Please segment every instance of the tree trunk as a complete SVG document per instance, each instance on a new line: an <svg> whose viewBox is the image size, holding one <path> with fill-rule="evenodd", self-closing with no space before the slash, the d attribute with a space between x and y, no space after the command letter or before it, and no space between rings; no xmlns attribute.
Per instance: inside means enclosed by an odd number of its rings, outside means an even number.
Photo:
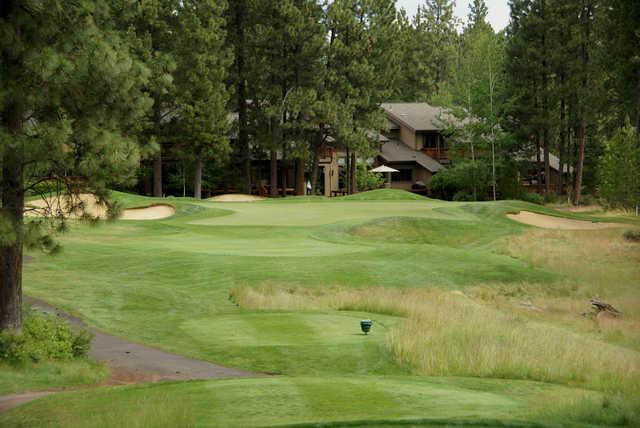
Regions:
<svg viewBox="0 0 640 428"><path fill-rule="evenodd" d="M305 171L305 163L303 158L297 158L296 163L296 195L300 196L304 196L306 192Z"/></svg>
<svg viewBox="0 0 640 428"><path fill-rule="evenodd" d="M288 179L288 174L289 170L287 161L286 161L283 156L282 163L282 197L286 197L287 195Z"/></svg>
<svg viewBox="0 0 640 428"><path fill-rule="evenodd" d="M541 189L542 177L542 163L540 155L540 132L536 130L536 158L537 178L537 182L538 180L537 187L538 191L542 190Z"/></svg>
<svg viewBox="0 0 640 428"><path fill-rule="evenodd" d="M12 224L11 228L15 233L15 238L6 243L0 245L0 330L11 328L20 331L22 327L22 273L23 251L23 217L24 203L23 162L21 148L13 148L5 152L2 161L2 205L0 212L7 217ZM15 135L21 131L22 125L22 115L18 109L10 107L6 115L7 122L10 134Z"/></svg>
<svg viewBox="0 0 640 428"><path fill-rule="evenodd" d="M473 166L472 171L472 182L473 200L477 202L477 185L475 177L475 174L476 162L474 144L471 138L470 141L470 146L472 162Z"/></svg>
<svg viewBox="0 0 640 428"><path fill-rule="evenodd" d="M495 151L495 138L493 128L492 130L491 150L492 156L492 196L494 201L498 200L497 199L497 189L496 174Z"/></svg>
<svg viewBox="0 0 640 428"><path fill-rule="evenodd" d="M637 95L636 114L636 130L640 135L640 81L639 79L637 86Z"/></svg>
<svg viewBox="0 0 640 428"><path fill-rule="evenodd" d="M573 201L574 205L579 205L581 199L581 195L583 175L586 141L587 137L586 132L586 120L582 117L580 124L580 135L577 159L574 197Z"/></svg>
<svg viewBox="0 0 640 428"><path fill-rule="evenodd" d="M356 154L354 151L351 155L351 161L350 163L351 167L349 181L350 179L350 186L351 194L357 193L357 188L356 173L357 163Z"/></svg>
<svg viewBox="0 0 640 428"><path fill-rule="evenodd" d="M549 195L551 191L551 183L550 168L549 149L549 145L548 130L546 127L543 131L543 144L544 166L545 190L545 194Z"/></svg>
<svg viewBox="0 0 640 428"><path fill-rule="evenodd" d="M244 32L245 18L244 14L245 6L243 2L235 8L236 14L236 35L237 39L236 52L236 63L237 83L236 88L237 92L238 112L238 143L240 151L243 175L243 191L247 194L251 193L251 157L250 148L248 140L247 119L246 83L245 76L245 41Z"/></svg>
<svg viewBox="0 0 640 428"><path fill-rule="evenodd" d="M278 179L277 156L277 152L274 148L270 152L270 197L277 197L278 183Z"/></svg>
<svg viewBox="0 0 640 428"><path fill-rule="evenodd" d="M314 147L312 159L312 164L310 177L311 183L311 195L316 195L316 190L319 171L319 163L321 147L321 144L318 144ZM317 137L321 140L322 136Z"/></svg>
<svg viewBox="0 0 640 428"><path fill-rule="evenodd" d="M194 177L194 199L202 199L202 194L201 190L202 186L202 159L200 154L197 154L196 157Z"/></svg>
<svg viewBox="0 0 640 428"><path fill-rule="evenodd" d="M346 192L347 194L351 194L351 189L350 184L351 186L350 177L350 159L351 161L350 151L348 147L346 149L345 168L345 172L344 177Z"/></svg>
<svg viewBox="0 0 640 428"><path fill-rule="evenodd" d="M161 147L159 151L156 155L154 159L153 170L153 197L163 197L162 180L162 158Z"/></svg>
<svg viewBox="0 0 640 428"><path fill-rule="evenodd" d="M558 154L559 162L559 170L557 186L556 191L559 195L563 195L564 185L564 165L566 161L565 156L565 113L565 101L562 97L560 105L560 121L559 150ZM564 77L560 80L564 81Z"/></svg>

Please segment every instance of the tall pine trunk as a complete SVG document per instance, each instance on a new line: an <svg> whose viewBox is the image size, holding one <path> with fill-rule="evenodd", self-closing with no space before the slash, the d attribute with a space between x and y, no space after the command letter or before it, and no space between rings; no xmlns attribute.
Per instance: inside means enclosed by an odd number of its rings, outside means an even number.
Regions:
<svg viewBox="0 0 640 428"><path fill-rule="evenodd" d="M310 178L311 182L311 195L315 195L316 193L317 182L319 173L319 167L320 153L322 149L322 143L321 145L322 138L321 134L318 137L318 143L314 146L312 158L312 162Z"/></svg>
<svg viewBox="0 0 640 428"><path fill-rule="evenodd" d="M153 197L163 197L162 180L162 154L160 148L154 159L153 168Z"/></svg>
<svg viewBox="0 0 640 428"><path fill-rule="evenodd" d="M296 158L296 195L301 196L305 195L306 191L305 172L305 163L303 158Z"/></svg>
<svg viewBox="0 0 640 428"><path fill-rule="evenodd" d="M236 48L235 53L237 80L236 91L237 91L238 125L238 143L240 154L243 179L243 192L249 194L251 191L251 157L250 148L248 140L246 80L245 79L245 36L244 32L246 3L243 0L235 9Z"/></svg>
<svg viewBox="0 0 640 428"><path fill-rule="evenodd" d="M580 205L582 186L584 166L585 150L587 137L586 126L586 121L583 116L580 123L580 131L579 142L577 159L577 163L575 185L574 199L573 201L574 205Z"/></svg>
<svg viewBox="0 0 640 428"><path fill-rule="evenodd" d="M351 155L351 161L350 163L351 167L349 181L350 179L350 186L351 194L357 193L357 188L356 173L357 163L356 154L354 151Z"/></svg>
<svg viewBox="0 0 640 428"><path fill-rule="evenodd" d="M549 149L549 145L548 130L546 127L543 131L543 146L544 166L545 188L545 194L549 195L551 191L550 168Z"/></svg>
<svg viewBox="0 0 640 428"><path fill-rule="evenodd" d="M556 192L557 190L558 195L562 195L564 188L564 172L565 168L564 166L566 162L565 155L565 141L566 137L565 130L565 101L563 97L560 102L560 106L559 147L558 155L559 163L559 171ZM563 76L560 80L564 81Z"/></svg>
<svg viewBox="0 0 640 428"><path fill-rule="evenodd" d="M640 135L640 81L639 79L637 86L637 91L636 117L636 130Z"/></svg>
<svg viewBox="0 0 640 428"><path fill-rule="evenodd" d="M347 194L351 194L351 182L350 178L351 174L351 157L349 148L347 146L346 151L345 166L346 168L344 177L345 183L346 192Z"/></svg>
<svg viewBox="0 0 640 428"><path fill-rule="evenodd" d="M288 181L288 172L289 174L288 162L284 159L282 159L282 197L286 197L287 195L287 189L289 184Z"/></svg>
<svg viewBox="0 0 640 428"><path fill-rule="evenodd" d="M200 152L196 156L195 166L194 179L194 199L202 199L202 158Z"/></svg>
<svg viewBox="0 0 640 428"><path fill-rule="evenodd" d="M542 176L543 167L541 158L540 154L541 142L540 132L536 130L536 157L537 179L537 190L539 191L541 190Z"/></svg>
<svg viewBox="0 0 640 428"><path fill-rule="evenodd" d="M2 159L2 181L3 185L1 198L2 206L0 210L11 222L15 237L8 243L0 244L0 330L11 328L21 330L22 326L22 274L23 252L23 213L24 207L23 174L23 166L22 151L14 149L6 150ZM18 108L10 106L6 114L6 119L10 135L16 135L22 130L22 115Z"/></svg>
<svg viewBox="0 0 640 428"><path fill-rule="evenodd" d="M270 152L270 197L277 197L278 185L278 179L277 156L277 152L274 148Z"/></svg>

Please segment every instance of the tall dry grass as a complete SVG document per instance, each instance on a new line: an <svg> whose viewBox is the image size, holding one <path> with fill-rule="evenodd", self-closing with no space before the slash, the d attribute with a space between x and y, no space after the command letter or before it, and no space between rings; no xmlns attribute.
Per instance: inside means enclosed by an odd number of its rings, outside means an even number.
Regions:
<svg viewBox="0 0 640 428"><path fill-rule="evenodd" d="M255 309L278 309L301 310L322 309L353 310L402 316L406 318L389 332L386 343L391 354L397 363L409 367L414 374L445 376L468 376L533 380L581 386L604 391L617 391L636 394L640 392L640 353L556 326L497 309L491 305L479 303L461 292L453 292L436 289L395 289L379 288L357 289L330 288L326 289L280 288L274 284L256 288L238 287L232 291L232 298L243 307Z"/></svg>

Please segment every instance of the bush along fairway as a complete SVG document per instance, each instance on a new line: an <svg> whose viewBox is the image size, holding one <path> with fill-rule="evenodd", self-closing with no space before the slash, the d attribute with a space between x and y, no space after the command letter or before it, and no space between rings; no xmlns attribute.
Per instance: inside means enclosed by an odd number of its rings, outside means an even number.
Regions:
<svg viewBox="0 0 640 428"><path fill-rule="evenodd" d="M60 239L65 251L53 257L30 253L35 259L25 267L25 292L84 319L95 328L180 355L254 372L258 377L203 381L169 382L95 389L52 395L0 414L1 426L256 426L322 424L333 426L448 425L581 426L640 424L640 298L636 287L640 274L640 256L636 243L622 236L630 225L584 230L555 230L529 226L507 218L507 214L525 211L577 220L633 223L632 219L603 218L562 212L523 202L446 202L419 197L402 191L382 190L337 199L293 198L245 203L146 198L116 193L125 208L166 202L176 208L176 215L162 220L120 220L95 227L77 224ZM596 296L614 306L624 315L613 319L590 312L589 298ZM17 370L0 370L0 387L6 392L16 390ZM76 382L61 376L41 375L47 386ZM362 334L360 321L373 320L369 335Z"/></svg>

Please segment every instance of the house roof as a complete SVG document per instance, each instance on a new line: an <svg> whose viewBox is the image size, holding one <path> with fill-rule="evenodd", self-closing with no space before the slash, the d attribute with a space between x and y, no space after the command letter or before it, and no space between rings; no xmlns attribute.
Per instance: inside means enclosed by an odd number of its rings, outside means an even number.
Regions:
<svg viewBox="0 0 640 428"><path fill-rule="evenodd" d="M556 171L560 172L560 162L558 157L552 153L549 153L549 164L550 168ZM537 162L537 157L535 151L531 156L520 154L516 155L516 160L524 160L533 162ZM573 172L573 167L571 167L567 164L564 164L564 173ZM541 146L540 151L540 160L544 162L544 150Z"/></svg>
<svg viewBox="0 0 640 428"><path fill-rule="evenodd" d="M442 120L450 120L454 119L453 115L446 109L432 106L426 103L382 103L381 106L385 111L389 120L395 123L400 123L408 127L414 131L437 131L442 129Z"/></svg>
<svg viewBox="0 0 640 428"><path fill-rule="evenodd" d="M412 149L402 142L395 140L390 140L382 144L380 154L383 159L388 162L415 162L423 167L433 173L444 169L444 166L432 158L420 151Z"/></svg>

